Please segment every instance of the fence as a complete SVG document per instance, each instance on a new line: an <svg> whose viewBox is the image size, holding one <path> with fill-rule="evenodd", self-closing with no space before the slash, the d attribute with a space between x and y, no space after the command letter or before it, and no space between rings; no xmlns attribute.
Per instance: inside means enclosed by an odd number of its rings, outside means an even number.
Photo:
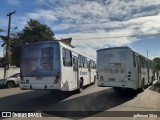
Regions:
<svg viewBox="0 0 160 120"><path fill-rule="evenodd" d="M16 67L12 67L10 66L9 70L6 71L6 77L8 77L16 73L19 73L20 72L20 68ZM0 79L4 78L4 68L0 67Z"/></svg>

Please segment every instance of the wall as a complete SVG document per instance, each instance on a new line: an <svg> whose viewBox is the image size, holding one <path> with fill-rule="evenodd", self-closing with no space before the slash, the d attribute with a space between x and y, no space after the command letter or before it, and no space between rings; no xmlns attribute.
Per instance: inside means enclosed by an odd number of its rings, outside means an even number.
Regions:
<svg viewBox="0 0 160 120"><path fill-rule="evenodd" d="M7 69L6 77L13 75L15 73L20 73L20 68L16 67L11 67L11 65L8 71ZM4 68L0 67L0 79L4 78Z"/></svg>

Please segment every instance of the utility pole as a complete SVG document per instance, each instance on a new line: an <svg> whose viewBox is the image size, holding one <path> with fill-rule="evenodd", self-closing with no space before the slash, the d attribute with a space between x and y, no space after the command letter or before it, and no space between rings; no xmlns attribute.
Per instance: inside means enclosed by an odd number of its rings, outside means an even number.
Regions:
<svg viewBox="0 0 160 120"><path fill-rule="evenodd" d="M150 50L146 50L147 52L147 59L148 57L148 51Z"/></svg>
<svg viewBox="0 0 160 120"><path fill-rule="evenodd" d="M4 79L6 76L6 72L9 68L8 62L9 64L9 58L8 51L10 47L10 33L11 21L11 17L15 12L16 14L16 10L13 12L11 12L6 15L9 17L8 26L8 32L7 36L6 49L6 54L5 58L6 56L6 61L4 71Z"/></svg>

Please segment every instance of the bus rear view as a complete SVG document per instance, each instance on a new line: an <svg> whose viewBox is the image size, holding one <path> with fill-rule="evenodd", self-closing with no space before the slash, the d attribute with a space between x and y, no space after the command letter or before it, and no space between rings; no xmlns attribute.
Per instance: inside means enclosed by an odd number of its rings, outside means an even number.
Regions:
<svg viewBox="0 0 160 120"><path fill-rule="evenodd" d="M57 42L51 42L53 43L47 42L39 42L35 43L32 43L23 47L22 51L21 60L21 64L20 69L22 82L21 80L20 84L20 88L23 89L60 89L61 87L59 78L60 76L60 50L59 43Z"/></svg>
<svg viewBox="0 0 160 120"><path fill-rule="evenodd" d="M115 48L110 48L102 49L97 51L97 82L98 86L102 86L113 87L115 91L116 90L120 90L122 88L128 88L137 89L137 84L135 80L134 68L133 67L132 51L130 48L126 47L113 47Z"/></svg>

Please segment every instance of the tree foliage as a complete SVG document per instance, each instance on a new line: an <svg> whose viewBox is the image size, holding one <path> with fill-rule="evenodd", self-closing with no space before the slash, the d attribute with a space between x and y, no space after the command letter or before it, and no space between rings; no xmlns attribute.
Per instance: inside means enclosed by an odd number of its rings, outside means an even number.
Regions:
<svg viewBox="0 0 160 120"><path fill-rule="evenodd" d="M160 70L160 58L158 57L157 57L153 59L154 64L155 68L155 69Z"/></svg>
<svg viewBox="0 0 160 120"><path fill-rule="evenodd" d="M16 46L15 48L15 46L13 47L12 48L11 60L10 63L11 65L19 67L20 66L21 54L22 47L20 47Z"/></svg>
<svg viewBox="0 0 160 120"><path fill-rule="evenodd" d="M3 63L5 62L5 58L4 57L0 57L0 67L3 67Z"/></svg>
<svg viewBox="0 0 160 120"><path fill-rule="evenodd" d="M23 30L20 34L20 39L23 41L28 43L40 41L50 41L54 40L53 35L54 37L54 34L50 28L46 25L44 24L42 24L38 21L34 19L30 19L27 23L27 24Z"/></svg>
<svg viewBox="0 0 160 120"><path fill-rule="evenodd" d="M44 41L53 41L54 39L54 34L50 28L51 27L49 27L45 24L40 23L39 21L34 19L30 19L27 23L23 30L22 31L15 34L13 34L13 37L11 42L11 46L12 50L11 49L12 54L11 55L11 59L10 63L11 65L20 66L20 62L22 46L26 44L26 43L28 44L33 42Z"/></svg>

